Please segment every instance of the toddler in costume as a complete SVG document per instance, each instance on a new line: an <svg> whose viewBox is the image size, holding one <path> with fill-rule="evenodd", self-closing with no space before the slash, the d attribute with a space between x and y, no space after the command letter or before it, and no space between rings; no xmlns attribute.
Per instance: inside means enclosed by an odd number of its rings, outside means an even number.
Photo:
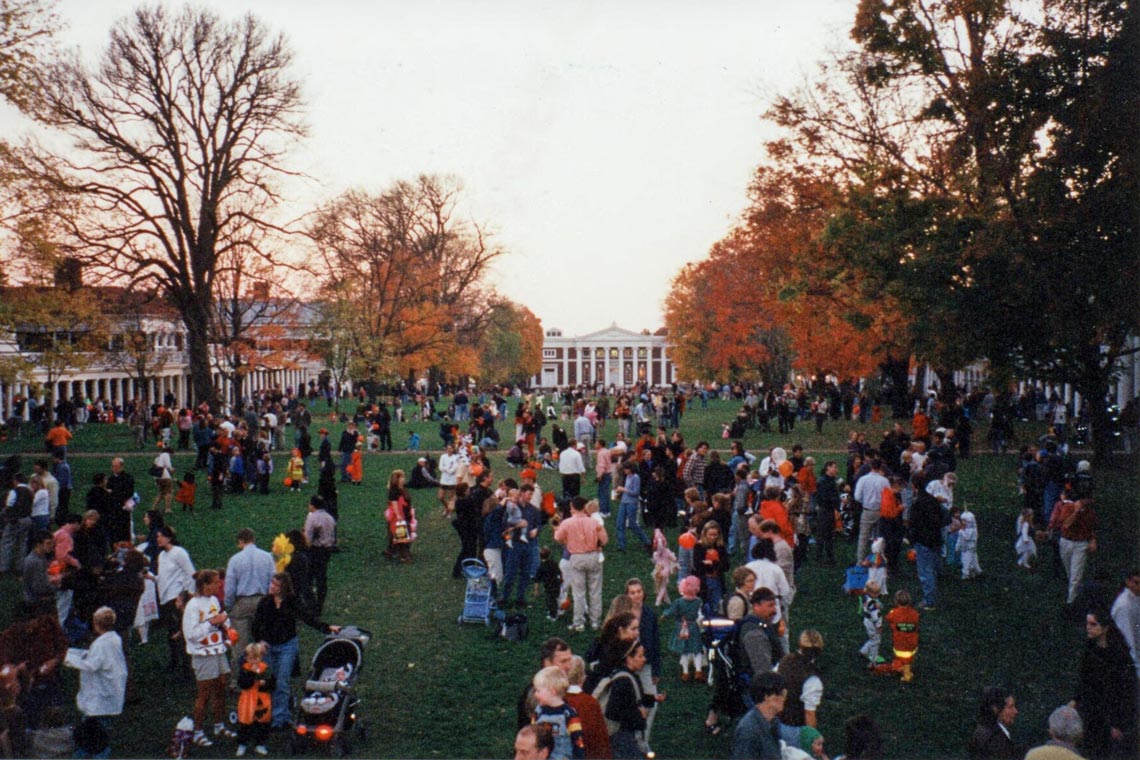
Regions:
<svg viewBox="0 0 1140 760"><path fill-rule="evenodd" d="M945 531L945 539L944 547L946 564L951 566L959 564L958 548L959 534L963 526L960 515L960 509L957 507L951 507L949 511L949 524Z"/></svg>
<svg viewBox="0 0 1140 760"><path fill-rule="evenodd" d="M962 527L958 534L958 544L961 560L963 579L970 579L983 575L977 556L978 532L976 518L967 506L961 515Z"/></svg>
<svg viewBox="0 0 1140 760"><path fill-rule="evenodd" d="M196 480L194 472L188 472L185 475L175 496L175 501L179 503L182 507L183 512L189 511L193 513L196 495Z"/></svg>
<svg viewBox="0 0 1140 760"><path fill-rule="evenodd" d="M678 564L676 555L669 549L667 540L661 529L655 529L652 543L654 566L653 576L656 590L656 606L669 603L668 585L671 576L677 572Z"/></svg>
<svg viewBox="0 0 1140 760"><path fill-rule="evenodd" d="M892 632L892 643L894 658L892 662L874 667L875 673L893 674L900 673L902 682L909 682L913 679L912 662L918 648L919 628L919 612L913 608L911 595L905 589L895 592L894 599L895 607L887 614L886 621Z"/></svg>
<svg viewBox="0 0 1140 760"><path fill-rule="evenodd" d="M887 570L885 556L885 538L879 537L874 540L871 545L871 553L861 564L868 569L868 582L875 582L880 593L887 594Z"/></svg>
<svg viewBox="0 0 1140 760"><path fill-rule="evenodd" d="M691 575L679 580L678 589L682 597L675 600L661 614L662 619L673 616L678 619L670 643L670 650L679 655L682 672L681 679L684 683L690 680L690 664L695 668L694 679L702 683L705 679L704 669L705 661L703 644L699 628L699 618L702 602L698 595L700 591L700 580L697 576Z"/></svg>
<svg viewBox="0 0 1140 760"><path fill-rule="evenodd" d="M692 552L698 541L697 526L700 521L700 517L694 516L688 530L680 534L678 541L679 548L677 554L678 574L680 580L692 574Z"/></svg>
<svg viewBox="0 0 1140 760"><path fill-rule="evenodd" d="M867 636L867 642L860 648L860 653L868 659L869 663L868 667L873 669L877 664L881 664L882 660L879 655L882 630L882 607L879 597L881 590L878 583L874 580L868 580L865 584L863 594L861 598L861 612L863 623Z"/></svg>
<svg viewBox="0 0 1140 760"><path fill-rule="evenodd" d="M1022 510L1017 521L1017 538L1014 547L1018 555L1018 567L1031 570L1031 560L1036 558L1036 546L1033 536L1033 509L1026 508Z"/></svg>
<svg viewBox="0 0 1140 760"><path fill-rule="evenodd" d="M237 707L238 744L236 757L243 757L249 744L254 744L256 753L263 756L268 754L266 743L271 715L271 695L274 688L274 677L264 659L268 646L263 642L250 643L244 650L245 658L238 676L238 686L240 690Z"/></svg>

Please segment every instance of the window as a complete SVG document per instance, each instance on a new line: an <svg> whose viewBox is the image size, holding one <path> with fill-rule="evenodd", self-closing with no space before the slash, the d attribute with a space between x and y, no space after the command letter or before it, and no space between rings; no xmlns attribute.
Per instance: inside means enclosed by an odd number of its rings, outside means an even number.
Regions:
<svg viewBox="0 0 1140 760"><path fill-rule="evenodd" d="M610 359L619 359L619 349L615 347L610 349Z"/></svg>
<svg viewBox="0 0 1140 760"><path fill-rule="evenodd" d="M642 347L637 349L637 355L639 359L645 359L647 356L647 352L646 348Z"/></svg>
<svg viewBox="0 0 1140 760"><path fill-rule="evenodd" d="M553 349L543 349L542 355L544 359L551 359L556 357L556 351Z"/></svg>

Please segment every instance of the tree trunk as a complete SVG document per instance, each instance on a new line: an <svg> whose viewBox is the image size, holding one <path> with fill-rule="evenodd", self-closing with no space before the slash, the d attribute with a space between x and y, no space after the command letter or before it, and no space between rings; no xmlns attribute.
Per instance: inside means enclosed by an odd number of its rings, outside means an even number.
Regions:
<svg viewBox="0 0 1140 760"><path fill-rule="evenodd" d="M206 401L212 411L218 410L218 399L212 376L209 354L209 334L208 330L209 318L208 306L195 303L184 310L183 314L188 333L187 345L193 394L192 405Z"/></svg>
<svg viewBox="0 0 1140 760"><path fill-rule="evenodd" d="M908 374L909 366L908 361L887 357L880 365L880 369L883 376L883 396L892 409L892 417L896 419L910 418L908 399Z"/></svg>

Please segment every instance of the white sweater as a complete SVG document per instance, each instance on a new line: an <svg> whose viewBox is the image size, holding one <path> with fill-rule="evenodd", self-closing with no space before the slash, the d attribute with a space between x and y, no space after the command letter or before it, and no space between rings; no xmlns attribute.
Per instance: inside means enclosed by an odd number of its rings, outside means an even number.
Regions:
<svg viewBox="0 0 1140 760"><path fill-rule="evenodd" d="M187 653L191 656L198 656L222 654L226 652L226 635L224 629L209 622L209 619L223 611L221 605L215 597L194 596L187 603L183 614L182 627Z"/></svg>

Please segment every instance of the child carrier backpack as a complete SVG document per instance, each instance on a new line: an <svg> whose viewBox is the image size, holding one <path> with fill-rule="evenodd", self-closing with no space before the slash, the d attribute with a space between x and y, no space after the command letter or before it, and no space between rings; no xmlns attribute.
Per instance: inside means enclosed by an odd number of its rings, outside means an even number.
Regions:
<svg viewBox="0 0 1140 760"><path fill-rule="evenodd" d="M613 682L619 678L626 678L634 685L635 689L639 689L640 685L634 676L627 671L619 670L601 679L593 691L593 695L600 705L605 720L608 733L612 736L621 730L620 722L607 717L605 713L612 690Z"/></svg>

